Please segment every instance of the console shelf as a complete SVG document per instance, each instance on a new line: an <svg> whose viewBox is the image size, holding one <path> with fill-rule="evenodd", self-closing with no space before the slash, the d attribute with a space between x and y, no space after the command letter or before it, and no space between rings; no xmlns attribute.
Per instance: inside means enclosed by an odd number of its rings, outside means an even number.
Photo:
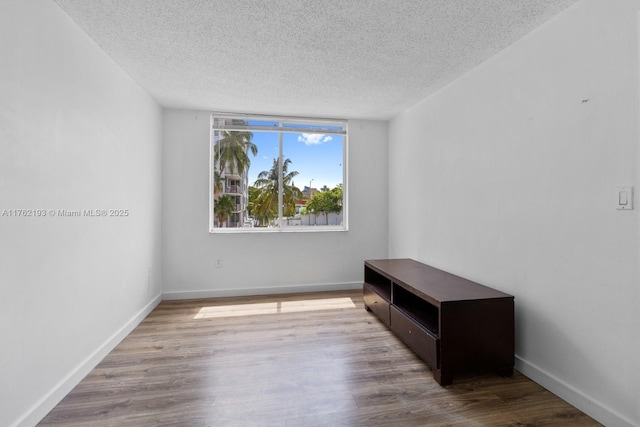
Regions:
<svg viewBox="0 0 640 427"><path fill-rule="evenodd" d="M514 297L491 288L473 282L410 259L365 260L363 294L365 307L379 318L432 368L434 377L441 386L451 384L455 373L475 371L494 370L504 376L512 376L514 363Z"/></svg>

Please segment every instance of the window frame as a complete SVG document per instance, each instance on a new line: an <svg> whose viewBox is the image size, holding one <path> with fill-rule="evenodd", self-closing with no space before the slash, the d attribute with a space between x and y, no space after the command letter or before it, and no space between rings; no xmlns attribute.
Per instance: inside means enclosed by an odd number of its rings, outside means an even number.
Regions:
<svg viewBox="0 0 640 427"><path fill-rule="evenodd" d="M209 234L247 233L274 233L343 232L348 230L348 121L343 119L317 118L312 118L293 116L282 116L236 113L223 113L211 112L210 117L209 202ZM230 131L271 132L278 133L278 154L279 180L278 203L279 207L278 218L279 224L275 227L217 227L214 209L214 192L215 180L214 176L216 167L215 156L215 146L216 142L215 133L221 131ZM335 135L342 135L342 225L333 225L283 226L285 220L283 216L283 194L282 167L284 158L283 147L283 133L309 133ZM277 122L278 126L267 126L231 124L232 120ZM230 124L220 126L215 123L216 118L228 120ZM335 130L338 125L342 130ZM247 191L251 184L247 183Z"/></svg>

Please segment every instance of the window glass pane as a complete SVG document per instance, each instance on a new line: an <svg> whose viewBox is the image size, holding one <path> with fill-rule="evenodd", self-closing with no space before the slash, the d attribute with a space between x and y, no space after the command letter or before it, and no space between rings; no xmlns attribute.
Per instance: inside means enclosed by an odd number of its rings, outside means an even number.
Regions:
<svg viewBox="0 0 640 427"><path fill-rule="evenodd" d="M320 133L285 133L283 137L283 160L288 163L287 172L293 187L300 190L293 205L284 213L285 221L284 226L304 227L309 226L339 226L343 224L342 208L343 204L341 187L343 180L343 136Z"/></svg>
<svg viewBox="0 0 640 427"><path fill-rule="evenodd" d="M252 126L270 126L276 128L278 127L278 121L270 120L266 120L248 119L246 122Z"/></svg>
<svg viewBox="0 0 640 427"><path fill-rule="evenodd" d="M326 134L342 133L345 126L328 124L300 123L283 123L281 128L287 131L307 132L328 133Z"/></svg>
<svg viewBox="0 0 640 427"><path fill-rule="evenodd" d="M214 129L212 133L212 144L211 183L213 203L213 210L210 221L212 228L234 228L243 227L247 220L248 186L248 179L253 160L257 154L258 148L253 142L253 133L249 131L233 131ZM228 119L218 120L214 118L213 125L222 128L228 125L245 125L245 121Z"/></svg>
<svg viewBox="0 0 640 427"><path fill-rule="evenodd" d="M254 159L249 174L249 197L248 210L247 214L253 227L273 227L277 225L278 213L278 184L277 163L279 155L279 134L276 132L254 132L254 141L258 148L258 154Z"/></svg>

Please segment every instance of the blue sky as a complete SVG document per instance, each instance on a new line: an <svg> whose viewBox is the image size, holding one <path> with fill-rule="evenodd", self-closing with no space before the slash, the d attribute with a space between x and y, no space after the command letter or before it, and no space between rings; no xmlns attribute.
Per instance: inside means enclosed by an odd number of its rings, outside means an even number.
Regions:
<svg viewBox="0 0 640 427"><path fill-rule="evenodd" d="M294 179L295 185L302 191L312 180L312 187L319 189L325 185L331 189L343 181L343 136L339 135L288 133L283 133L283 148L284 158L292 160L288 170L300 172ZM274 160L278 155L278 132L260 132L254 131L252 142L258 146L258 154L254 157L250 155L251 163L249 174L249 184L253 186L258 174L262 171L271 169Z"/></svg>

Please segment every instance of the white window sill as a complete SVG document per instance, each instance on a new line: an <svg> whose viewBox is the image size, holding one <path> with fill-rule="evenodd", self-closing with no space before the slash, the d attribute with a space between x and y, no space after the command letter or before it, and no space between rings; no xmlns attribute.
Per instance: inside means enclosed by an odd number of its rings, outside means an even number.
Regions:
<svg viewBox="0 0 640 427"><path fill-rule="evenodd" d="M285 233L311 233L334 232L344 232L348 231L348 228L344 226L292 226L283 228L273 227L249 227L227 228L216 228L209 230L210 234L238 234Z"/></svg>

